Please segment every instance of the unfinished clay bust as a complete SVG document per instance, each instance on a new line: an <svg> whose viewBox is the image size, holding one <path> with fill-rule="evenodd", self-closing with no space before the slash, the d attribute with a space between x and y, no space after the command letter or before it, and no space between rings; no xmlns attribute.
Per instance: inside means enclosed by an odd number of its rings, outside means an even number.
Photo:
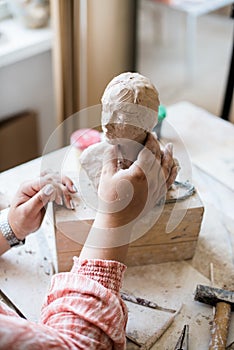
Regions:
<svg viewBox="0 0 234 350"><path fill-rule="evenodd" d="M119 145L122 160L122 167L127 167L133 161L134 161L146 138L147 132L152 131L158 120L158 112L159 102L158 93L156 89L149 79L137 73L126 72L121 74L116 77L107 85L102 98L102 127L105 137L105 141L89 147L84 151L80 158L81 165L96 189L98 187L102 165L102 157L105 150L110 143Z"/></svg>
<svg viewBox="0 0 234 350"><path fill-rule="evenodd" d="M116 143L116 139L120 138L124 138L143 143L147 132L152 130L157 123L158 109L159 105L158 92L149 79L137 73L131 73L123 73L116 77L107 85L102 98L102 127L105 135L108 141Z"/></svg>

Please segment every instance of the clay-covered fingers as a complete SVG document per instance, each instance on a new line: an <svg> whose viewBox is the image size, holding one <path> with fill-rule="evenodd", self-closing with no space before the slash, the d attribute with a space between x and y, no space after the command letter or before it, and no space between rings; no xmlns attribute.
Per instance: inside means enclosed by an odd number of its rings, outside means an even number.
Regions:
<svg viewBox="0 0 234 350"><path fill-rule="evenodd" d="M155 171L157 170L154 175L157 176L157 173L160 167L159 166L161 162L161 151L160 146L156 138L152 133L148 133L146 141L145 146L139 153L136 161L133 166L138 166L138 170L139 176L143 172L146 176L151 173L151 170L153 166Z"/></svg>
<svg viewBox="0 0 234 350"><path fill-rule="evenodd" d="M46 187L47 186L51 185L54 189L54 191L51 190L51 194L49 196L49 201L55 201L56 204L60 205L64 205L68 208L70 209L74 209L74 204L71 195L78 191L77 190L72 180L67 176L63 175L59 175L59 173L49 171L43 173L40 179L40 184L41 188L45 187L45 192L50 192L50 188L49 186L47 190ZM48 200L48 197L45 197L45 200Z"/></svg>
<svg viewBox="0 0 234 350"><path fill-rule="evenodd" d="M169 189L174 182L178 174L180 168L177 162L174 159L173 167L172 165L171 171L166 183L167 185L167 189Z"/></svg>
<svg viewBox="0 0 234 350"><path fill-rule="evenodd" d="M144 177L147 181L148 185L148 191L156 192L160 185L158 181L159 177L159 173L161 172L161 151L160 146L154 134L148 133L144 148L139 152L137 159L132 165L129 169L131 169L133 174L138 177L143 179Z"/></svg>
<svg viewBox="0 0 234 350"><path fill-rule="evenodd" d="M138 180L142 185L142 189L148 197L145 203L144 213L153 208L158 200L158 198L162 183L163 181L165 184L164 177L159 175L162 171L161 162L161 152L159 144L156 138L152 134L148 134L148 137L144 148L139 153L136 161L132 164L130 168L132 177Z"/></svg>
<svg viewBox="0 0 234 350"><path fill-rule="evenodd" d="M55 199L54 199L56 204L60 205L64 205L68 208L70 209L74 209L74 203L72 199L71 194L72 194L78 191L77 190L72 180L68 177L62 174L61 178L52 179L52 184L55 188L56 194Z"/></svg>
<svg viewBox="0 0 234 350"><path fill-rule="evenodd" d="M104 201L109 199L108 194L107 185L108 187L108 180L114 175L117 170L117 159L116 146L111 146L106 149L103 155L102 171L101 172L98 188L99 201Z"/></svg>
<svg viewBox="0 0 234 350"><path fill-rule="evenodd" d="M163 173L167 187L168 190L170 186L171 186L175 179L177 174L177 168L175 165L175 163L173 157L173 147L172 143L168 143L165 147L162 157L161 164Z"/></svg>
<svg viewBox="0 0 234 350"><path fill-rule="evenodd" d="M69 192L74 193L77 191L77 190L72 180L67 176L51 170L46 170L42 172L41 173L41 178L46 182L51 182L60 183L64 185L68 190Z"/></svg>
<svg viewBox="0 0 234 350"><path fill-rule="evenodd" d="M117 179L115 179L115 175L118 171L117 147L117 146L110 145L105 151L103 157L103 163L98 190L99 199L104 205L104 202L110 202L115 201L118 196L117 192L116 191L116 183Z"/></svg>
<svg viewBox="0 0 234 350"><path fill-rule="evenodd" d="M118 164L117 153L117 146L110 145L104 153L102 170L99 183L98 190L98 210L99 214L106 215L109 223L111 227L122 226L129 218L129 211L125 210L131 200L132 196L130 191L132 187L129 174L128 169L119 169Z"/></svg>
<svg viewBox="0 0 234 350"><path fill-rule="evenodd" d="M154 156L154 161L150 170L147 174L147 179L149 191L149 204L151 208L152 209L155 205L161 201L161 200L165 195L167 191L166 183L164 175L162 168L161 161L155 157Z"/></svg>
<svg viewBox="0 0 234 350"><path fill-rule="evenodd" d="M67 189L70 193L76 193L77 191L77 189L74 183L73 182L68 176L62 175L61 183L62 181L62 183Z"/></svg>
<svg viewBox="0 0 234 350"><path fill-rule="evenodd" d="M56 204L60 205L64 205L69 209L74 209L74 204L72 200L71 194L68 190L63 184L57 183L52 183L51 185L54 187L55 191L51 201L55 201Z"/></svg>
<svg viewBox="0 0 234 350"><path fill-rule="evenodd" d="M156 161L156 159L154 155L149 149L145 147L145 148L140 151L138 155L137 160L131 165L129 169L130 171L134 171L134 175L139 177L146 176L151 170L151 169Z"/></svg>
<svg viewBox="0 0 234 350"><path fill-rule="evenodd" d="M118 168L118 152L116 144L115 146L110 145L105 151L103 157L103 161L102 176L105 176L106 173L113 175L117 170Z"/></svg>
<svg viewBox="0 0 234 350"><path fill-rule="evenodd" d="M159 143L156 137L156 134L152 133L148 133L147 135L146 144L145 142L145 147L149 149L160 162L161 159L161 151Z"/></svg>

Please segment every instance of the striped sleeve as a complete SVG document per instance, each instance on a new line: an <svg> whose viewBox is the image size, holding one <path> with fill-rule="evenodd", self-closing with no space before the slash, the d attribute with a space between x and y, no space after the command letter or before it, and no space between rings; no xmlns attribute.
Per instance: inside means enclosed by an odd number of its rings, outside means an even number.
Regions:
<svg viewBox="0 0 234 350"><path fill-rule="evenodd" d="M48 350L56 349L65 350L85 349L94 350L108 350L112 349L117 350L121 350L125 349L125 330L127 319L127 310L119 295L119 291L121 286L125 265L115 261L97 260L80 260L74 257L74 264L71 272L65 273L60 273L52 277L51 285L42 309L40 322L36 323L25 320L19 317L15 313L0 307L0 328L1 350L29 350L33 349Z"/></svg>
<svg viewBox="0 0 234 350"><path fill-rule="evenodd" d="M72 338L78 349L125 349L125 330L127 319L127 310L119 295L119 291L121 286L125 265L115 261L88 259L80 261L78 258L74 258L74 264L70 273L62 273L54 276L51 285L47 298L42 310L41 322L60 331L68 336Z"/></svg>

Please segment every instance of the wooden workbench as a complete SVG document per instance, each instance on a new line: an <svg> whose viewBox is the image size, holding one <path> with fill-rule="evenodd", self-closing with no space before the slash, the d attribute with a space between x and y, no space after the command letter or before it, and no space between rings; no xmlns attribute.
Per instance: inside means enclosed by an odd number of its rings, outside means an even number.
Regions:
<svg viewBox="0 0 234 350"><path fill-rule="evenodd" d="M234 126L209 114L205 111L188 103L183 102L169 107L167 120L162 129L162 142L170 140L174 143L175 151L184 143L187 151L187 158L180 161L184 170L184 176L192 176L192 180L199 192L205 207L204 219L194 259L188 261L136 267L131 267L127 270L123 288L171 307L177 302L183 303L182 309L173 323L153 347L154 350L170 350L175 346L179 333L185 323L190 324L190 350L206 350L209 339L209 323L212 318L212 310L209 306L203 305L193 301L193 294L197 283L209 283L210 262L214 263L214 283L222 287L224 285L234 289L234 268L233 261L234 239L234 147ZM54 242L52 217L48 212L40 230L26 239L26 246L12 249L0 257L0 279L1 289L7 294L29 319L38 320L41 304L49 283L52 271L52 264L56 267L56 259ZM63 155L64 150L60 150L45 157L34 160L0 174L0 192L4 193L10 200L21 182L25 180L39 175L44 159L54 169L53 163L57 157ZM234 320L232 319L229 342L234 341ZM186 159L191 160L191 168L183 166Z"/></svg>

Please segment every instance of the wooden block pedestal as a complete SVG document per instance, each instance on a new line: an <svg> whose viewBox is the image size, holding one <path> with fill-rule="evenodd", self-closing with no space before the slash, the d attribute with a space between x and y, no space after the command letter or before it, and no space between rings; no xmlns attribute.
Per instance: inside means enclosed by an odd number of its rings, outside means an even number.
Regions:
<svg viewBox="0 0 234 350"><path fill-rule="evenodd" d="M172 203L165 204L164 208L159 218L149 231L141 237L130 244L126 264L129 266L155 264L164 262L184 260L192 258L194 254L200 230L204 209L199 196L196 192L192 197L176 204L176 208ZM69 271L72 265L74 255L78 256L83 243L93 221L92 212L88 210L80 204L78 204L75 211L68 210L54 205L55 236L57 252L58 272ZM170 233L166 233L168 221L171 215L172 211L176 217L185 215L181 221Z"/></svg>

